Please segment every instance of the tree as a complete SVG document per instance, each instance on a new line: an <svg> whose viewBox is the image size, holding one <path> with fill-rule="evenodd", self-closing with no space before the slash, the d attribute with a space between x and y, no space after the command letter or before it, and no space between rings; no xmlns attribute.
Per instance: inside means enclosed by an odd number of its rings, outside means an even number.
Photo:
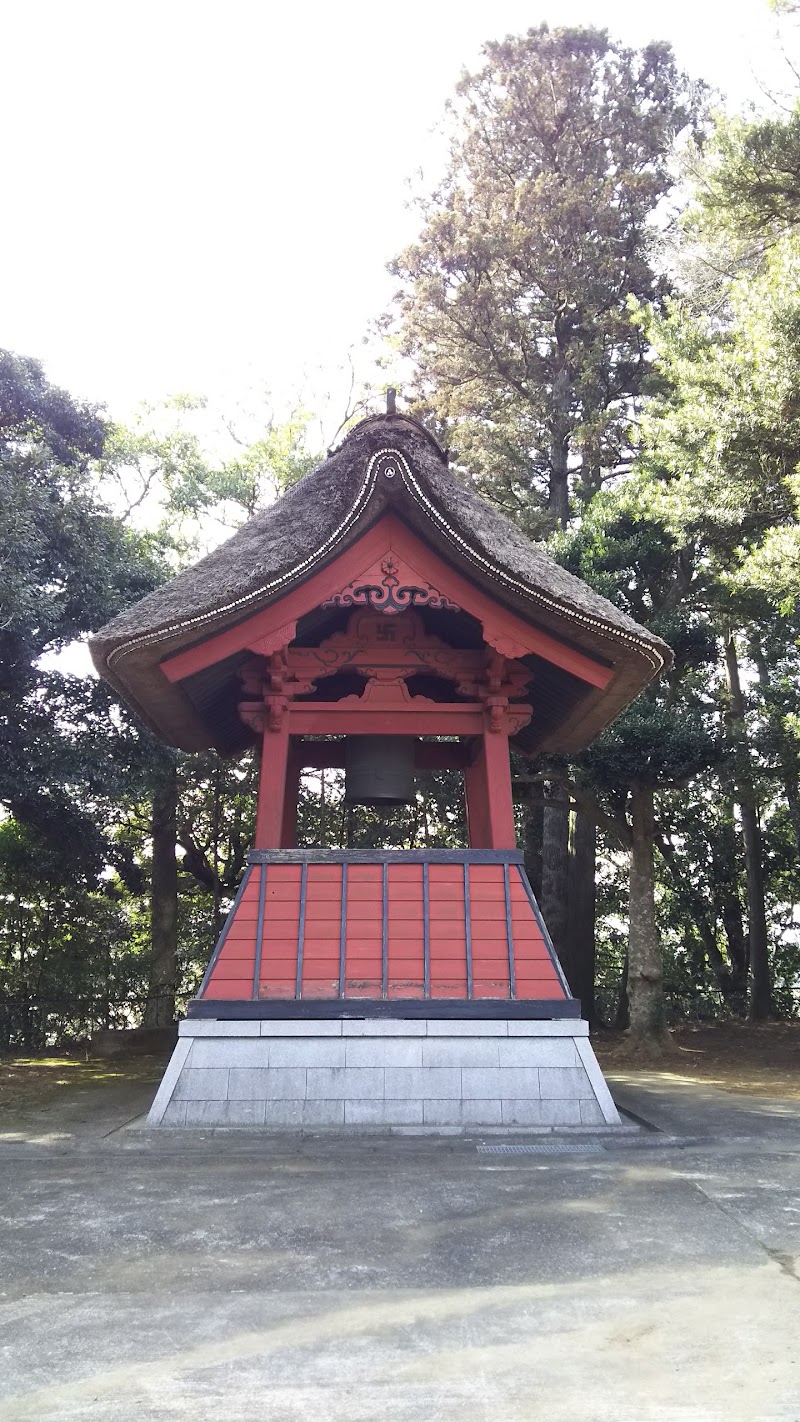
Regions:
<svg viewBox="0 0 800 1422"><path fill-rule="evenodd" d="M162 557L176 573L243 521L260 504L302 476L316 460L306 446L309 418L298 410L281 422L264 400L252 411L238 411L234 418L213 410L204 398L182 395L157 407L143 406L129 428L111 427L101 466L104 486L114 490L116 500L128 518L138 519ZM244 849L234 827L241 816L241 795L228 806L220 804L220 785L225 780L235 792L237 778L226 773L218 756L176 756L143 731L142 742L149 751L147 812L138 804L133 809L139 855L143 855L145 838L150 841L150 970L143 1024L154 1028L172 1023L182 975L180 890L189 897L210 896L213 908L204 925L212 942L220 930L223 899L236 888L244 867ZM196 963L184 964L192 974ZM226 826L231 835L225 848Z"/></svg>
<svg viewBox="0 0 800 1422"><path fill-rule="evenodd" d="M161 566L148 540L137 536L101 499L94 466L102 452L107 429L96 408L78 403L48 382L39 362L0 351L0 804L5 812L0 839L0 880L3 885L1 980L8 1014L5 1039L36 1047L70 1023L83 1033L110 1022L112 998L130 994L128 969L119 977L119 962L131 963L132 938L117 901L123 884L134 894L142 888L142 874L131 847L118 839L119 807L145 772L146 751L126 714L111 714L112 699L103 683L64 671L57 655L129 602L150 590L161 577Z"/></svg>
<svg viewBox="0 0 800 1422"><path fill-rule="evenodd" d="M151 803L151 830L152 852L150 907L151 966L147 1000L143 1016L143 1026L152 1028L168 1026L174 1021L176 992L178 987L178 867L176 854L178 797L177 767L173 756L162 753L156 774Z"/></svg>
<svg viewBox="0 0 800 1422"><path fill-rule="evenodd" d="M397 298L400 348L413 359L420 400L454 438L484 492L534 536L567 526L575 507L585 509L609 480L631 465L631 425L648 365L647 343L631 309L632 300L660 303L666 287L653 268L651 219L671 189L670 153L675 139L695 118L701 96L677 70L669 47L655 44L637 52L618 45L597 29L550 29L546 25L485 48L485 67L461 80L452 114L452 143L442 185L421 203L422 235L392 266L402 285ZM542 905L556 944L588 1004L593 944L594 831L578 809L571 838L562 792L556 785L535 809Z"/></svg>
<svg viewBox="0 0 800 1422"><path fill-rule="evenodd" d="M795 751L790 724L774 704L764 649L791 646L799 632L792 589L795 574L793 554L798 545L797 468L800 457L800 308L796 296L800 259L797 237L790 233L765 252L759 268L727 279L724 317L697 314L682 300L651 320L648 333L659 357L659 385L643 415L643 463L653 479L658 509L684 552L688 585L697 613L706 617L717 639L722 672L713 690L727 745L727 781L741 826L747 889L750 1014L754 1019L770 1015L773 1004L769 962L768 888L765 877L762 821L777 788L766 779L754 716L763 714L743 688L742 661L752 655L772 737L771 755L777 756L789 820L796 816Z"/></svg>
<svg viewBox="0 0 800 1422"><path fill-rule="evenodd" d="M235 530L243 520L307 473L318 460L310 441L311 416L301 408L294 409L284 420L277 417L267 392L259 392L251 405L231 412L214 407L204 396L184 394L171 397L157 405L143 404L127 426L109 425L100 470L103 487L113 491L113 500L120 510L153 538L176 572Z"/></svg>
<svg viewBox="0 0 800 1422"><path fill-rule="evenodd" d="M567 567L669 642L675 654L674 666L663 680L650 688L580 757L581 778L569 784L574 797L629 854L627 985L631 1043L636 1050L656 1054L668 1046L660 935L656 915L656 851L660 829L657 822L656 795L667 787L684 784L714 763L720 751L710 709L704 702L702 671L715 654L714 638L698 621L687 588L685 552L653 508L653 487L646 475L630 479L620 491L594 503L579 528L560 537L553 550Z"/></svg>
<svg viewBox="0 0 800 1422"><path fill-rule="evenodd" d="M110 698L103 687L57 669L52 663L53 656L112 616L119 608L150 590L162 574L146 540L139 539L101 501L92 473L92 461L101 454L106 430L95 408L79 404L48 383L38 362L0 351L0 740L0 803L22 823L72 851L76 872L92 877L113 851L96 810L97 801L112 798L124 771L123 758L115 754L115 740L126 735L125 726L107 720Z"/></svg>
<svg viewBox="0 0 800 1422"><path fill-rule="evenodd" d="M702 210L712 231L723 225L730 233L751 245L756 241L767 246L800 224L800 108L800 104L786 117L771 115L755 122L739 117L719 118L711 142L703 156L701 173L702 191Z"/></svg>
<svg viewBox="0 0 800 1422"><path fill-rule="evenodd" d="M653 44L638 52L622 47L597 29L555 29L542 25L522 36L485 46L485 67L458 84L449 165L440 187L420 204L423 225L419 240L396 259L391 268L403 283L397 297L401 346L414 362L421 397L453 432L472 466L480 469L489 494L532 530L568 524L571 485L583 505L629 460L631 403L640 393L648 350L630 310L630 300L658 301L664 289L651 264L650 219L673 185L668 158L675 138L692 120L698 103L668 46Z"/></svg>
<svg viewBox="0 0 800 1422"><path fill-rule="evenodd" d="M145 953L137 932L137 902L123 894L118 880L89 885L74 878L70 853L10 817L0 823L0 1052L11 1050L40 1051L49 1044L87 1039L98 1029L125 1025L141 1008Z"/></svg>

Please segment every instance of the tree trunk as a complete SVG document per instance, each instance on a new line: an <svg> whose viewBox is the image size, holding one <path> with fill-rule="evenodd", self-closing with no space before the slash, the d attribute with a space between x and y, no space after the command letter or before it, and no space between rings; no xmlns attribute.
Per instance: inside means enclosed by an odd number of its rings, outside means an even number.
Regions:
<svg viewBox="0 0 800 1422"><path fill-rule="evenodd" d="M740 872L733 802L730 798L726 803L725 813L712 846L712 864L717 900L726 938L728 957L737 997L739 1010L743 1010L747 995L748 963L748 948L744 929L739 887Z"/></svg>
<svg viewBox="0 0 800 1422"><path fill-rule="evenodd" d="M152 949L150 981L143 1021L145 1027L171 1026L175 1018L175 998L177 982L177 904L178 882L176 850L177 828L177 769L170 765L153 795L152 813L151 943Z"/></svg>
<svg viewBox="0 0 800 1422"><path fill-rule="evenodd" d="M620 1031L627 1031L630 1025L630 1010L628 994L628 954L626 949L618 990L613 1026Z"/></svg>
<svg viewBox="0 0 800 1422"><path fill-rule="evenodd" d="M594 462L588 462L585 458L581 460L580 473L577 483L574 487L577 503L585 510L602 488L602 468Z"/></svg>
<svg viewBox="0 0 800 1422"><path fill-rule="evenodd" d="M580 999L583 1018L592 1023L596 1020L595 995L596 828L595 822L579 807L570 816L566 939L562 960L562 965L574 996Z"/></svg>
<svg viewBox="0 0 800 1422"><path fill-rule="evenodd" d="M553 382L550 451L549 508L560 528L565 529L569 522L569 450L571 430L571 412L572 394L568 371L562 367L556 374Z"/></svg>
<svg viewBox="0 0 800 1422"><path fill-rule="evenodd" d="M660 1055L671 1042L666 1027L661 946L655 921L654 877L654 813L652 787L634 784L631 794L632 840L630 876L628 962L628 993L630 1013L629 1041L635 1048L653 1056Z"/></svg>
<svg viewBox="0 0 800 1422"><path fill-rule="evenodd" d="M566 945L567 928L569 806L563 786L556 782L546 784L543 810L541 910L559 958Z"/></svg>
<svg viewBox="0 0 800 1422"><path fill-rule="evenodd" d="M537 901L541 901L542 881L543 804L543 787L541 781L525 787L525 815L523 849L526 871Z"/></svg>
<svg viewBox="0 0 800 1422"><path fill-rule="evenodd" d="M745 852L748 906L748 950L750 974L749 1016L753 1020L761 1020L773 1015L773 1007L769 963L760 823L747 742L744 701L741 688L735 638L732 632L726 639L725 648L729 706L729 728L736 756L737 772L737 788Z"/></svg>

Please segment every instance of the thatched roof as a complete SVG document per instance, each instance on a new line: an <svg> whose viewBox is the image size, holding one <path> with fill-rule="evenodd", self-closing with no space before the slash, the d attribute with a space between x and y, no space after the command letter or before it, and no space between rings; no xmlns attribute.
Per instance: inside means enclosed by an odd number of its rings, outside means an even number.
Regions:
<svg viewBox="0 0 800 1422"><path fill-rule="evenodd" d="M550 715L537 715L523 738L523 748L574 751L586 744L627 705L672 657L664 643L554 562L547 553L449 471L445 452L415 419L395 414L364 419L329 457L275 503L257 514L214 552L116 617L90 640L96 668L151 727L168 742L192 750L216 743L222 750L236 748L216 723L209 699L168 681L159 667L163 658L236 624L275 601L353 543L390 507L448 562L502 604L536 626L613 667L616 675L602 692L559 674L550 684L546 666L537 668L537 702L551 700ZM401 478L381 479L368 475L376 453L396 450L404 471ZM211 699L220 704L219 685Z"/></svg>

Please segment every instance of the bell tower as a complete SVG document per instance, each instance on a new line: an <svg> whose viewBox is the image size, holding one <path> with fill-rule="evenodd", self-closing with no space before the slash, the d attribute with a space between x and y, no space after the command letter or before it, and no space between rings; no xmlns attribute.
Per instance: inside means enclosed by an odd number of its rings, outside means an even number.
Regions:
<svg viewBox="0 0 800 1422"><path fill-rule="evenodd" d="M418 423L392 411L362 423L324 464L208 559L142 604L146 625L133 632L124 615L95 639L96 663L169 739L187 746L210 741L232 754L252 743L261 759L255 836L248 866L149 1117L153 1125L248 1124L275 1127L489 1127L614 1125L619 1119L538 908L516 842L509 750L572 749L586 743L659 668L668 652L660 643L555 565L449 473L445 454ZM467 849L361 850L297 845L297 798L303 771L330 767L344 770L346 799L379 807L413 802L418 771L448 767L463 776L469 844ZM184 617L173 616L185 589Z"/></svg>

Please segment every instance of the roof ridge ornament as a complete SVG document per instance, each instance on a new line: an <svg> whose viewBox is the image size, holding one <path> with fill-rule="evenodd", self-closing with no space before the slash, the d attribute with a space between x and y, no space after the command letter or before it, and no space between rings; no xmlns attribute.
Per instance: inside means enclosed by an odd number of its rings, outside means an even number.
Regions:
<svg viewBox="0 0 800 1422"><path fill-rule="evenodd" d="M381 475L386 479L392 480L399 474L402 480L404 463L408 467L402 453L397 449L390 447L385 447L370 458L368 469L377 475Z"/></svg>

